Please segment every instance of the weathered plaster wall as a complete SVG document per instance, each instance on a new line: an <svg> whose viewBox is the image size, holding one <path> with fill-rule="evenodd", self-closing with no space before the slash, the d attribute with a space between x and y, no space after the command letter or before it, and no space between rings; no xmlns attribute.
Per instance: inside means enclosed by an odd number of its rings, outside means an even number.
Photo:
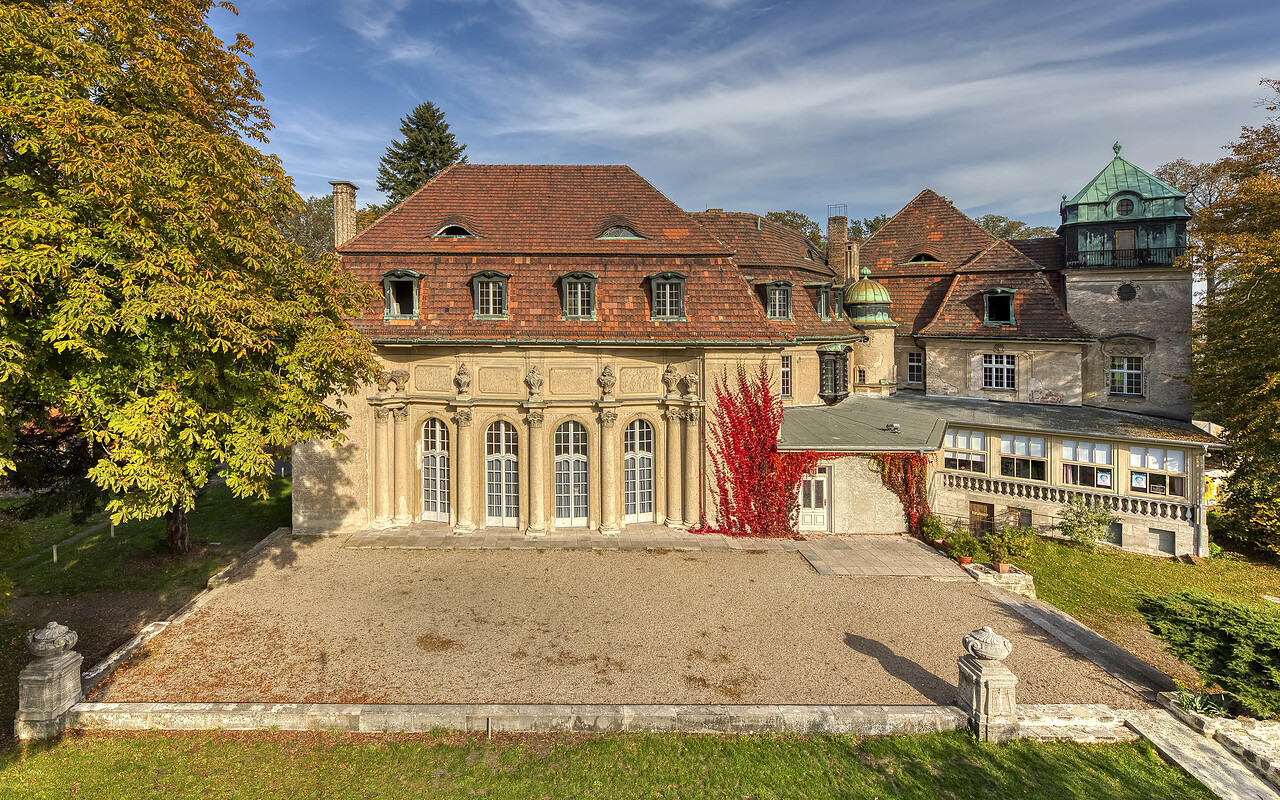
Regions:
<svg viewBox="0 0 1280 800"><path fill-rule="evenodd" d="M1078 405L1082 403L1081 378L1084 345L1075 343L1033 342L1006 342L927 339L920 342L925 348L925 391L931 395L969 397L1024 402ZM983 389L983 354L1013 355L1016 359L1016 390ZM915 349L903 342L897 355L905 375L906 352Z"/></svg>
<svg viewBox="0 0 1280 800"><path fill-rule="evenodd" d="M849 456L827 463L832 470L831 531L838 534L894 534L905 533L908 527L901 503L895 494L885 487L871 460L862 456Z"/></svg>
<svg viewBox="0 0 1280 800"><path fill-rule="evenodd" d="M1067 308L1073 320L1100 339L1088 349L1084 362L1084 404L1189 419L1191 415L1191 394L1187 379L1191 363L1192 275L1186 270L1157 270L1135 269L1111 270L1066 270ZM1108 390L1109 357L1113 355L1135 355L1144 357L1144 397L1111 397ZM1120 288L1126 284L1133 286L1137 296L1128 302L1120 300Z"/></svg>

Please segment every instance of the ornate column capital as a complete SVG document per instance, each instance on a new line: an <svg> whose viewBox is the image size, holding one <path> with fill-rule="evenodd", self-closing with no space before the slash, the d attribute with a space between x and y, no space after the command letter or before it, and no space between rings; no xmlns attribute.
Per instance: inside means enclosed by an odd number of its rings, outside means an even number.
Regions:
<svg viewBox="0 0 1280 800"><path fill-rule="evenodd" d="M618 418L618 413L613 410L605 410L600 413L600 421L603 426L610 427L614 425Z"/></svg>
<svg viewBox="0 0 1280 800"><path fill-rule="evenodd" d="M395 419L401 421L407 420L409 413L408 406L400 406L391 410L392 413Z"/></svg>
<svg viewBox="0 0 1280 800"><path fill-rule="evenodd" d="M461 426L471 425L472 419L472 412L470 408L462 408L464 409L459 409L453 413L452 418L456 425Z"/></svg>
<svg viewBox="0 0 1280 800"><path fill-rule="evenodd" d="M527 412L526 421L530 427L534 427L541 426L544 421L544 410L536 408L535 409L531 409Z"/></svg>
<svg viewBox="0 0 1280 800"><path fill-rule="evenodd" d="M384 407L379 407L375 409L374 414L376 421L385 423L391 413L391 409Z"/></svg>
<svg viewBox="0 0 1280 800"><path fill-rule="evenodd" d="M676 407L669 407L662 413L665 420L677 422L685 418L684 410Z"/></svg>
<svg viewBox="0 0 1280 800"><path fill-rule="evenodd" d="M700 416L700 410L697 408L687 408L682 413L682 417L688 424L695 425L699 422Z"/></svg>

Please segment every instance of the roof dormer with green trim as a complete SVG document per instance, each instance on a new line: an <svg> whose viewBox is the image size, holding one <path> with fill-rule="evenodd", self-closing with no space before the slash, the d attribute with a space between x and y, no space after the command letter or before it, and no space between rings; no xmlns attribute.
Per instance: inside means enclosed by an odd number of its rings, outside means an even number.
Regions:
<svg viewBox="0 0 1280 800"><path fill-rule="evenodd" d="M1063 196L1059 233L1065 244L1067 267L1119 268L1172 266L1176 258L1185 252L1185 225L1190 216L1186 209L1185 193L1120 157L1121 145L1117 143L1112 147L1115 155L1111 162L1070 200Z"/></svg>

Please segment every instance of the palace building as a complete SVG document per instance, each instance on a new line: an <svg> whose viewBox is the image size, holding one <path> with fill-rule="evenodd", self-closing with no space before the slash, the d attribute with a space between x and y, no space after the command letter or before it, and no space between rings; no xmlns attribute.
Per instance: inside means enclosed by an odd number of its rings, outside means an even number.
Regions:
<svg viewBox="0 0 1280 800"><path fill-rule="evenodd" d="M1218 441L1190 422L1191 275L1182 263L1187 215L1183 194L1121 158L1113 161L1063 206L1057 238L1000 241L927 189L865 241L849 241L844 217L831 216L825 253L795 231L750 213L685 212L627 166L452 165L360 234L354 235L355 186L335 181L335 234L343 267L381 289L379 301L354 323L375 345L384 378L359 396L344 398L351 420L346 443L294 447L294 527L297 532L327 533L406 525L448 526L462 536L482 528L517 528L534 537L590 528L609 535L632 525L692 526L712 514L706 428L716 413L708 398L713 379L766 359L787 409L779 449L818 451L828 457L801 486L801 529L846 534L905 532L902 506L865 457L876 452L919 452L930 457L929 498L935 511L983 530L1006 521L1048 526L1070 495L1106 503L1118 517L1112 543L1137 552L1206 554L1203 460Z"/></svg>

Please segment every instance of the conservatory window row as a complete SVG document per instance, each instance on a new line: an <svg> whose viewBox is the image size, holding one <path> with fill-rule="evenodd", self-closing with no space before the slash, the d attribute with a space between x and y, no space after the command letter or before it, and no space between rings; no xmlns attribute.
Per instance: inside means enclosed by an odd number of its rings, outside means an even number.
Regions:
<svg viewBox="0 0 1280 800"><path fill-rule="evenodd" d="M1188 467L1184 450L1133 445L1128 447L1128 486L1118 483L1117 467L1121 449L1111 443L1064 439L1060 444L1061 484L1106 490L1121 489L1127 493L1186 497ZM943 467L948 470L995 475L1022 480L1048 482L1050 473L1049 448L1046 437L1014 434L988 434L983 431L948 427L943 440ZM988 466L989 446L999 441L996 462Z"/></svg>

